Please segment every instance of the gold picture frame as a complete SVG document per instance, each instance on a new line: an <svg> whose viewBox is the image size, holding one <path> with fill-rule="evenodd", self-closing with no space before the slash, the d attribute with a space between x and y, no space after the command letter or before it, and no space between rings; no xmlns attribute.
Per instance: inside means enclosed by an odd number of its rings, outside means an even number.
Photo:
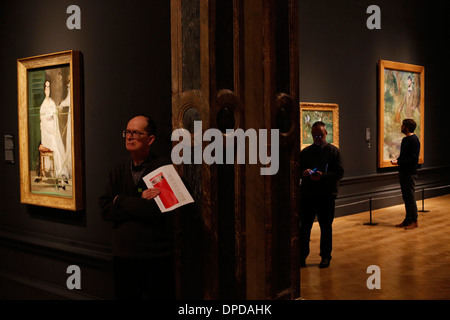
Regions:
<svg viewBox="0 0 450 320"><path fill-rule="evenodd" d="M331 143L339 148L339 105L332 103L322 103L300 102L300 150L312 144L313 140L311 134L311 126L317 121L325 122L328 133L327 138L327 142Z"/></svg>
<svg viewBox="0 0 450 320"><path fill-rule="evenodd" d="M392 167L390 160L399 157L401 141L404 136L401 132L401 125L404 118L411 118L415 120L417 124L415 132L419 139L421 144L419 159L419 163L424 163L424 107L425 85L425 68L421 66L384 60L380 60L378 65L379 73L379 103L378 136L378 164L379 168L383 168Z"/></svg>
<svg viewBox="0 0 450 320"><path fill-rule="evenodd" d="M83 209L82 137L81 128L80 52L71 50L61 52L19 59L17 61L18 87L18 114L21 203L75 211Z"/></svg>

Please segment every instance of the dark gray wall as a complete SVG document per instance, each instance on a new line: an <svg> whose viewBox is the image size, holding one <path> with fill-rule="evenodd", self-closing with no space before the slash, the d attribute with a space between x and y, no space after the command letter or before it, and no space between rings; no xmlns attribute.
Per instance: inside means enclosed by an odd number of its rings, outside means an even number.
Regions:
<svg viewBox="0 0 450 320"><path fill-rule="evenodd" d="M338 103L340 107L340 145L345 158L347 176L377 173L377 61L382 59L425 66L425 162L423 167L449 164L449 150L439 150L441 137L445 135L445 127L438 125L439 119L448 118L450 114L449 109L444 103L446 95L446 82L444 77L448 70L444 47L444 31L447 27L442 10L423 1L363 1L359 0L325 1L301 0L299 13L300 17L300 100L311 102L331 102ZM366 26L366 21L369 16L365 11L370 4L377 4L381 10L381 30L369 30ZM372 141L370 150L365 140L365 128L371 128Z"/></svg>
<svg viewBox="0 0 450 320"><path fill-rule="evenodd" d="M49 253L67 261L55 273L65 272L64 265L81 264L86 252L92 255L96 262L107 266L111 225L103 221L100 215L97 200L103 189L107 174L113 164L126 154L121 131L125 129L127 121L134 115L141 113L153 115L159 126L159 136L155 148L156 152L170 157L171 102L170 1L151 0L141 1L134 0L126 1L64 1L56 0L22 1L0 1L0 84L0 94L2 101L0 112L0 131L3 148L3 134L14 134L18 145L17 80L16 59L66 50L78 50L82 52L84 107L84 152L86 201L85 210L76 213L35 207L20 204L18 151L16 150L16 164L6 164L0 160L0 228L5 239L14 238L15 244L33 241L53 250ZM44 271L36 264L34 273L24 267L18 268L14 261L22 258L0 250L0 271L14 269L21 273L33 273L38 278L45 278ZM81 30L69 30L66 26L67 15L66 10L70 4L77 4L81 10ZM47 279L64 288L66 276L60 274L58 279ZM86 289L90 295L105 296L111 293ZM68 250L81 255L75 258L60 256ZM94 271L83 274L87 280ZM62 246L62 250L58 251L58 246Z"/></svg>
<svg viewBox="0 0 450 320"><path fill-rule="evenodd" d="M300 101L307 102L338 103L340 108L340 148L344 158L346 175L341 187L340 198L352 197L356 200L366 199L370 194L391 190L390 194L398 192L396 169L377 169L377 118L378 112L377 63L381 59L425 66L425 161L419 175L419 186L427 186L444 185L449 183L450 149L443 147L443 139L446 135L446 129L443 120L449 118L450 110L446 105L446 78L448 67L445 46L445 35L448 30L444 10L427 2L415 0L377 1L358 0L330 1L299 0L300 40ZM372 3L381 8L381 30L369 30L365 24L370 15L365 12ZM368 210L368 205L352 209L346 208L338 210L338 214L361 210ZM365 141L365 128L371 128L371 149Z"/></svg>

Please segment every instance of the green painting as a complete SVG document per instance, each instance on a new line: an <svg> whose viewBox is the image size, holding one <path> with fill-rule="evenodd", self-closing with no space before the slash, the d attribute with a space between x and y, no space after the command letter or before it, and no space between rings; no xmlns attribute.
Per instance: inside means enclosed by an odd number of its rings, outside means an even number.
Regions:
<svg viewBox="0 0 450 320"><path fill-rule="evenodd" d="M321 121L325 123L328 134L327 135L327 143L333 143L333 112L331 111L304 110L302 113L302 117L301 130L303 144L311 144L314 142L311 133L311 128L314 123L318 121Z"/></svg>
<svg viewBox="0 0 450 320"><path fill-rule="evenodd" d="M327 131L326 141L333 144L339 148L339 107L337 104L327 103L300 102L300 145L301 149L309 145L313 144L313 139L311 133L312 125L319 120L325 124Z"/></svg>
<svg viewBox="0 0 450 320"><path fill-rule="evenodd" d="M82 210L84 205L82 139L82 110L80 66L81 52L70 50L54 53L17 59L18 97L18 127L20 171L20 201L24 204L74 211Z"/></svg>
<svg viewBox="0 0 450 320"><path fill-rule="evenodd" d="M72 196L72 159L70 113L70 69L68 65L35 69L28 71L28 136L31 192L63 196Z"/></svg>

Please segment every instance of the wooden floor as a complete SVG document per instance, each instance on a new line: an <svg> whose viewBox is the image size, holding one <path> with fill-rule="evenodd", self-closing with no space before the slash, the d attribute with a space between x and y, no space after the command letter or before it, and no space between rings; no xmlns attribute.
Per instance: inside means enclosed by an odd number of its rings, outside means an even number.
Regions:
<svg viewBox="0 0 450 320"><path fill-rule="evenodd" d="M307 300L439 300L450 299L450 194L425 200L425 210L431 211L426 213L419 212L419 228L409 230L393 227L404 219L404 206L400 205L372 211L372 219L376 226L363 225L369 221L369 212L335 218L333 225L333 248L331 264L326 270L317 268L320 262L319 249L320 230L317 221L314 225L311 236L311 252L306 262L307 266L301 269L301 298ZM367 273L367 268L373 264L380 268L381 289L368 289L366 282L373 273ZM422 210L422 202L418 200L418 209Z"/></svg>

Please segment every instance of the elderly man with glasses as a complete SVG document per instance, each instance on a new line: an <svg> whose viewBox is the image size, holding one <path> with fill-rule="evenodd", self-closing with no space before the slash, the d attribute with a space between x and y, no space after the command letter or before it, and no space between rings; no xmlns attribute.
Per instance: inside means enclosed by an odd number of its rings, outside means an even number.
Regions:
<svg viewBox="0 0 450 320"><path fill-rule="evenodd" d="M104 220L113 222L112 248L113 252L113 267L115 290L117 299L131 299L135 300L146 299L154 300L175 298L174 289L174 277L172 252L171 215L160 211L154 199L161 192L155 188L148 189L142 178L153 170L170 163L166 159L155 156L150 151L151 147L155 140L156 126L153 120L147 116L140 115L133 118L128 122L126 130L122 133L125 140L125 146L130 155L122 162L115 166L109 175L105 191L99 200L102 215Z"/></svg>

